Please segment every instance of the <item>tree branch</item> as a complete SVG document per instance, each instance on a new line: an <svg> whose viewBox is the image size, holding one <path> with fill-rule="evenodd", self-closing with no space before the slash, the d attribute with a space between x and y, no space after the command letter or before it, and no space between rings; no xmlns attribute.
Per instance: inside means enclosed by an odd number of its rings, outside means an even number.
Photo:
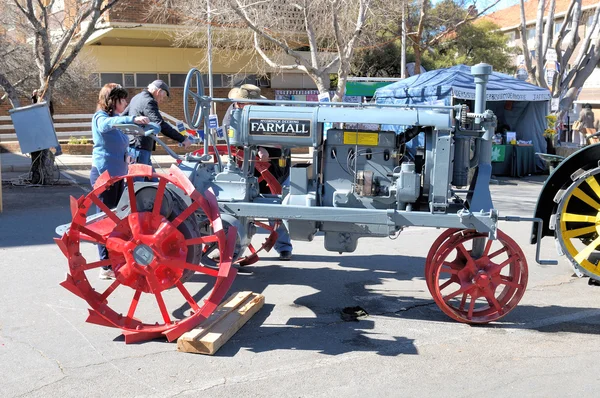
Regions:
<svg viewBox="0 0 600 398"><path fill-rule="evenodd" d="M592 23L590 27L589 31L587 31L584 39L579 49L579 53L575 61L575 65L581 65L584 59L592 49L591 47L592 43L592 35L598 26L599 22L600 12L600 5L598 5L592 19Z"/></svg>
<svg viewBox="0 0 600 398"><path fill-rule="evenodd" d="M71 42L82 22L92 13L93 9L92 10L93 5L88 3L88 7L84 9L80 8L77 12L77 15L71 26L64 34L60 43L54 52L51 58L51 64L53 68L57 64L64 54L64 53Z"/></svg>
<svg viewBox="0 0 600 398"><path fill-rule="evenodd" d="M285 70L301 70L306 71L306 69L301 69L301 65L297 64L289 65L281 65L277 63L272 60L268 56L262 49L259 42L258 37L258 33L254 31L254 47L255 49L268 65L274 68Z"/></svg>
<svg viewBox="0 0 600 398"><path fill-rule="evenodd" d="M554 34L554 26L555 6L556 0L550 0L549 9L547 20L546 29L546 34L544 37L542 51L545 57L550 44L550 38L552 38Z"/></svg>
<svg viewBox="0 0 600 398"><path fill-rule="evenodd" d="M20 107L20 101L18 97L18 95L15 88L14 87L6 77L3 73L0 72L0 85L6 93L8 96L11 103L14 109L15 108Z"/></svg>
<svg viewBox="0 0 600 398"><path fill-rule="evenodd" d="M468 13L463 20L459 22L451 28L446 29L442 32L435 36L424 46L422 46L422 49L436 45L440 40L449 34L458 30L461 26L478 18L482 15L501 1L502 0L495 0L493 3L480 12L473 16L469 16Z"/></svg>
<svg viewBox="0 0 600 398"><path fill-rule="evenodd" d="M522 49L526 68L527 72L535 78L534 70L532 65L531 54L528 47L527 38L527 31L525 14L524 5L524 0L520 0L520 10L521 24L520 28Z"/></svg>
<svg viewBox="0 0 600 398"><path fill-rule="evenodd" d="M87 40L96 29L96 24L101 15L109 8L115 5L120 0L114 0L109 3L105 7L101 7L102 3L102 0L93 0L93 5L94 9L92 11L89 23L84 31L80 35L76 43L72 47L64 59L54 67L52 72L48 75L49 81L56 81L66 70L83 47Z"/></svg>
<svg viewBox="0 0 600 398"><path fill-rule="evenodd" d="M229 0L229 3L232 7L235 13L242 18L248 27L261 37L279 47L287 54L293 57L298 63L300 65L304 66L309 73L318 73L316 69L311 66L303 57L285 43L264 32L264 30L258 28L249 18L238 0ZM255 36L255 43L257 39ZM283 69L289 69L287 67Z"/></svg>
<svg viewBox="0 0 600 398"><path fill-rule="evenodd" d="M545 0L540 0L542 1L538 1L538 5L535 28L536 32L534 46L536 50L536 72L534 76L534 80L538 86L545 88L549 88L548 87L544 78L544 66L545 54L542 50L543 41L544 21L545 4Z"/></svg>
<svg viewBox="0 0 600 398"><path fill-rule="evenodd" d="M304 17L304 23L309 43L310 52L311 60L311 64L314 68L318 69L319 67L317 55L318 51L318 47L315 32L313 28L311 23L309 14L308 9L309 4L307 4L307 0L304 0L304 4L303 8L297 5L302 10Z"/></svg>

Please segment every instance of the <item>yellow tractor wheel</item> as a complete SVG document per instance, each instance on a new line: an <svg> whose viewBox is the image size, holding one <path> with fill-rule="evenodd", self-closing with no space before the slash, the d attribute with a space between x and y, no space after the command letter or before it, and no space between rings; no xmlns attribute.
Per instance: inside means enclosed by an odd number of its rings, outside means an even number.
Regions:
<svg viewBox="0 0 600 398"><path fill-rule="evenodd" d="M559 191L554 201L558 204L554 218L554 224L556 238L562 252L579 271L593 279L600 280L600 167L585 171L580 170L572 175L573 182L565 189Z"/></svg>

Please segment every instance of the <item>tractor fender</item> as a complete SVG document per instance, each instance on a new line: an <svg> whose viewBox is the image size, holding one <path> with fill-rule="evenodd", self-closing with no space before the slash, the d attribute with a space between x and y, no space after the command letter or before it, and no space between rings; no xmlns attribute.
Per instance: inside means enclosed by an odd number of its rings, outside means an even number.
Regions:
<svg viewBox="0 0 600 398"><path fill-rule="evenodd" d="M549 221L557 204L553 200L560 189L569 186L572 182L571 175L580 169L588 169L597 167L600 159L600 144L594 144L583 148L572 154L560 163L546 181L539 195L534 214L534 217L542 219L543 223L542 237L554 235L554 231L550 229ZM537 244L537 237L538 223L533 223L530 241L531 244Z"/></svg>

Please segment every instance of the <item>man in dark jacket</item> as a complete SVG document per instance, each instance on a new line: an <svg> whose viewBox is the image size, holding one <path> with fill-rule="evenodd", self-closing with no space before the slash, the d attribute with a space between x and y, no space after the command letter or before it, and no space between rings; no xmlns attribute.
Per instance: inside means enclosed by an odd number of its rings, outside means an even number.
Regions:
<svg viewBox="0 0 600 398"><path fill-rule="evenodd" d="M165 100L170 94L168 85L163 80L156 80L149 85L147 89L134 96L125 110L122 116L146 116L153 122L161 126L161 132L166 136L182 144L186 148L191 145L191 141L168 124L162 117L159 110L159 104ZM150 137L143 137L129 136L131 154L137 163L139 163L151 165L151 152L155 150L156 144L154 140Z"/></svg>

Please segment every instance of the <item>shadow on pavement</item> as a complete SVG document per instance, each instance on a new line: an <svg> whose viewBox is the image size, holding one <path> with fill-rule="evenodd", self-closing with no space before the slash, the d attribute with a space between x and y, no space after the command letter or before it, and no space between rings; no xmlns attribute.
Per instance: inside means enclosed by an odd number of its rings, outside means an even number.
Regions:
<svg viewBox="0 0 600 398"><path fill-rule="evenodd" d="M401 335L382 338L374 330L374 321L368 317L349 322L341 319L341 311L346 307L359 306L372 315L383 314L413 305L416 299L412 297L398 297L393 290L390 294L382 293L380 289L391 280L408 281L422 278L424 258L390 255L374 255L312 256L295 254L288 267L273 263L273 258L264 258L255 266L249 267L254 275L238 275L230 292L245 290L262 293L270 286L307 286L316 293L298 297L291 306L308 308L315 316L290 318L285 325L270 325L264 324L275 307L267 303L249 322L244 328L246 332L233 337L216 355L231 356L244 347L256 352L284 349L309 350L331 355L357 351L367 351L386 356L418 353L412 341ZM337 268L306 266L311 262L315 264L336 263ZM172 313L178 317L189 308L186 304ZM201 281L206 277L196 274L192 280ZM194 298L202 297L207 291L199 291ZM303 262L303 268L293 266L295 262Z"/></svg>
<svg viewBox="0 0 600 398"><path fill-rule="evenodd" d="M234 336L216 355L223 356L232 356L242 349L258 352L286 349L315 351L328 355L337 355L350 352L371 352L384 356L396 356L402 354L419 354L412 339L402 336L402 328L395 336L382 338L375 330L375 321L368 316L355 322L342 321L341 312L344 307L359 306L372 316L455 324L460 325L444 314L430 297L423 298L423 290L413 290L420 297L410 296L410 290L385 290L385 284L391 280L404 281L422 278L424 258L418 257L375 255L369 256L345 255L341 257L294 255L294 261L313 262L335 262L344 268L301 268L270 265L252 267L254 274L250 276L238 276L231 291L248 290L261 293L269 286L280 285L307 286L317 292L296 298L291 306L304 307L312 312L314 316L289 318L285 324L268 325L267 320L277 306L268 303L244 326L244 332ZM479 329L485 328L496 333L508 333L511 329L534 330L543 333L563 333L600 334L600 309L567 307L558 305L548 306L518 305L511 313L496 323L470 326ZM418 288L427 289L422 282L417 284ZM270 259L262 259L261 263L268 263Z"/></svg>
<svg viewBox="0 0 600 398"><path fill-rule="evenodd" d="M4 211L0 215L0 247L13 247L46 244L54 244L53 238L58 237L55 233L55 228L59 225L71 222L70 205L70 196L79 197L85 193L80 186L17 187L10 185L3 185L3 201Z"/></svg>

